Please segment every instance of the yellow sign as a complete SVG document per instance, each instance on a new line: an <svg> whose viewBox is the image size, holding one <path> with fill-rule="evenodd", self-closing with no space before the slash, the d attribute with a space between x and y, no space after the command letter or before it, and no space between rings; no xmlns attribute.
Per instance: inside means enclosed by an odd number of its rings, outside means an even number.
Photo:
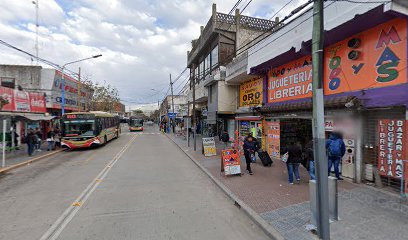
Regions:
<svg viewBox="0 0 408 240"><path fill-rule="evenodd" d="M261 77L262 78L255 79L245 82L240 85L240 107L251 106L257 106L262 104L263 96L262 98L263 90L263 78Z"/></svg>
<svg viewBox="0 0 408 240"><path fill-rule="evenodd" d="M215 156L216 154L215 140L214 137L210 137L212 138L202 138L203 144L203 151L205 156Z"/></svg>

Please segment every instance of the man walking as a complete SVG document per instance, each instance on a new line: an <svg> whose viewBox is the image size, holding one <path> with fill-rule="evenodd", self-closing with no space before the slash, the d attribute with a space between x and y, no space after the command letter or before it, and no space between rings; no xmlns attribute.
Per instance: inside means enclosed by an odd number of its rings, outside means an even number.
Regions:
<svg viewBox="0 0 408 240"><path fill-rule="evenodd" d="M34 151L34 147L36 142L36 138L34 132L32 128L30 128L27 134L26 138L27 148L28 146L27 150L28 156L32 156L32 155Z"/></svg>
<svg viewBox="0 0 408 240"><path fill-rule="evenodd" d="M42 134L39 128L37 127L35 131L36 138L37 140L36 147L36 151L39 151L37 152L41 151L42 138Z"/></svg>
<svg viewBox="0 0 408 240"><path fill-rule="evenodd" d="M328 173L330 176L332 166L334 165L334 169L336 178L339 180L343 180L344 179L340 177L339 167L341 159L344 155L346 150L344 141L343 140L337 133L332 133L326 143L326 148L328 155Z"/></svg>

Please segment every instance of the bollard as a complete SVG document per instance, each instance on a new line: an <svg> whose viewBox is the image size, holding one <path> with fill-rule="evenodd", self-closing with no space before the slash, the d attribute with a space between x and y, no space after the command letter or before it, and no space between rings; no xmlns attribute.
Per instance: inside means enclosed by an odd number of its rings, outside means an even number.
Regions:
<svg viewBox="0 0 408 240"><path fill-rule="evenodd" d="M310 202L311 216L312 214L311 220L311 224L315 226L317 226L317 207L316 190L316 180L309 180L309 188Z"/></svg>
<svg viewBox="0 0 408 240"><path fill-rule="evenodd" d="M329 177L328 177L329 197L329 218L333 221L338 221L338 193L337 182L337 178L331 176Z"/></svg>

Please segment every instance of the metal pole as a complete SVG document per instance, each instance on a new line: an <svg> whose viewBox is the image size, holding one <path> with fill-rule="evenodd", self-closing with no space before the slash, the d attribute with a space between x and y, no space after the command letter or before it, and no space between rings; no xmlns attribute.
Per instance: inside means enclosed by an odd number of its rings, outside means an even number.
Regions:
<svg viewBox="0 0 408 240"><path fill-rule="evenodd" d="M7 120L5 119L3 119L3 137L2 144L3 142L2 149L2 168L5 168L6 166L5 152L6 146L6 128Z"/></svg>
<svg viewBox="0 0 408 240"><path fill-rule="evenodd" d="M63 66L62 69L62 84L61 82L62 87L61 104L61 115L64 115L65 113L65 84L64 71L64 67L66 66Z"/></svg>
<svg viewBox="0 0 408 240"><path fill-rule="evenodd" d="M81 112L81 90L80 92L81 84L81 69L79 66L78 77L78 85L77 90L78 88L77 92L78 90L78 112Z"/></svg>
<svg viewBox="0 0 408 240"><path fill-rule="evenodd" d="M35 46L36 54L36 63L38 66L39 62L38 64L39 50L38 38L39 32L39 0L37 0L35 1L36 13L36 42Z"/></svg>
<svg viewBox="0 0 408 240"><path fill-rule="evenodd" d="M173 118L172 127L173 133L175 133L175 115L174 102L173 87L173 82L171 80L171 73L170 76L170 82L171 90L172 106L172 120Z"/></svg>
<svg viewBox="0 0 408 240"><path fill-rule="evenodd" d="M316 193L317 205L317 224L318 234L321 239L326 240L330 239L329 212L328 181L328 165L326 157L325 144L324 115L323 78L323 0L315 0L313 8L313 24L312 51L313 91L313 128L314 148L314 152L317 174L317 189Z"/></svg>
<svg viewBox="0 0 408 240"><path fill-rule="evenodd" d="M193 89L193 110L192 108L193 114L192 125L193 137L194 147L194 151L196 151L196 118L195 101L195 75L194 73L192 81ZM193 68L194 70L194 66L193 64Z"/></svg>
<svg viewBox="0 0 408 240"><path fill-rule="evenodd" d="M186 123L187 127L187 144L189 148L190 146L190 144L189 139L190 141L189 134L190 136L189 127L190 129L189 123L191 120L189 112L190 112L189 102L188 100L187 108L188 106L187 115L187 125Z"/></svg>

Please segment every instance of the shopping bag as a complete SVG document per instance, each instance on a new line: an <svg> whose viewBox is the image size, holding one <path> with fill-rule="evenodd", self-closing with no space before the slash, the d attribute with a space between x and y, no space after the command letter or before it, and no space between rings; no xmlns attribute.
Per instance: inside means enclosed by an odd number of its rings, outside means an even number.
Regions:
<svg viewBox="0 0 408 240"><path fill-rule="evenodd" d="M288 160L289 155L287 151L285 154L281 155L281 160L286 163Z"/></svg>

